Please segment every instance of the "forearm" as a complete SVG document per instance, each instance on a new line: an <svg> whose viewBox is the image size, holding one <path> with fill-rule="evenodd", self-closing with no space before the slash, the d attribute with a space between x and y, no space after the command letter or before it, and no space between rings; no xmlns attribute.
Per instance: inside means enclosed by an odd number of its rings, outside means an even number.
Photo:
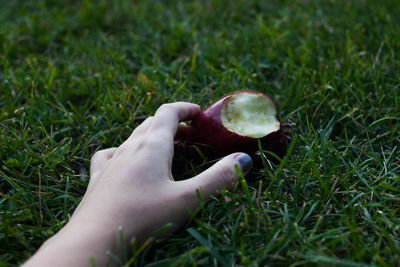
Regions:
<svg viewBox="0 0 400 267"><path fill-rule="evenodd" d="M150 223L146 220L141 219L141 216L134 216L135 220L123 221L127 214L140 214L147 218L146 211L141 205L137 205L130 213L119 210L117 213L115 207L96 201L85 201L84 199L76 210L70 221L56 234L51 238L45 242L37 252L24 266L91 266L93 260L97 266L105 266L109 262L111 267L118 264L113 258L109 256L109 251L120 259L123 254L123 249L121 237L121 230L123 236L125 249L128 249L133 236L139 245L146 240L152 232L162 226L155 223Z"/></svg>
<svg viewBox="0 0 400 267"><path fill-rule="evenodd" d="M93 259L97 266L105 266L108 261L112 263L114 261L106 254L109 251L119 256L120 250L118 228L113 229L106 228L102 225L95 222L91 223L89 222L81 223L78 221L71 220L66 226L50 239L44 243L37 253L27 262L23 266L90 266Z"/></svg>

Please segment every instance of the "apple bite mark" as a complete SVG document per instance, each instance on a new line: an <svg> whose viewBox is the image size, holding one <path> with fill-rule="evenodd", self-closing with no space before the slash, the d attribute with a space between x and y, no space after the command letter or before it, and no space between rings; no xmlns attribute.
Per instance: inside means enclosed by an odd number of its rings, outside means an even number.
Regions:
<svg viewBox="0 0 400 267"><path fill-rule="evenodd" d="M192 121L190 125L190 133L187 137L188 150L200 151L209 158L216 158L236 152L243 152L247 153L255 160L259 159L256 153L259 149L259 141L264 151L271 151L281 158L286 154L287 146L287 141L281 125L276 105L274 101L268 96L260 92L248 90L236 91L224 96L198 114ZM267 155L270 159L274 160L272 156Z"/></svg>
<svg viewBox="0 0 400 267"><path fill-rule="evenodd" d="M269 98L262 94L248 93L242 93L240 94L236 94L231 96L228 101L225 101L221 109L221 119L222 123L227 129L240 135L256 138L260 138L271 133L280 130L280 123L277 119L277 112L274 103Z"/></svg>

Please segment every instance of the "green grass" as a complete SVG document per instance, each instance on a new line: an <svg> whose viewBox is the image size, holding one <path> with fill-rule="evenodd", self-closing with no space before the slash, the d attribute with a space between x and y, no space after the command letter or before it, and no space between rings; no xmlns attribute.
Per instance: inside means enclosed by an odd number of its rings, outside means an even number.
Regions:
<svg viewBox="0 0 400 267"><path fill-rule="evenodd" d="M90 157L96 150L119 145L141 121L153 113L160 104L179 100L199 103L204 107L227 92L245 88L266 92L278 102L283 123L290 125L285 130L294 149L280 164L255 170L231 192L224 192L199 211L183 230L170 239L151 242L130 261L137 265L198 265L209 266L256 265L329 266L399 265L400 259L400 19L399 1L319 1L315 0L291 1L210 1L88 1L12 1L0 0L0 265L18 265L36 251L40 244L64 225L82 197L87 184ZM180 161L178 153L175 165L179 164L178 178L189 177L206 167Z"/></svg>

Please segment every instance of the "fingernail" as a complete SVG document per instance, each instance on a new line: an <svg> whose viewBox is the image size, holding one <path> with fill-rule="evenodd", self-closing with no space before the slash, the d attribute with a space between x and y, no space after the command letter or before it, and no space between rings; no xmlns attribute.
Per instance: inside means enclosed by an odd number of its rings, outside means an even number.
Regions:
<svg viewBox="0 0 400 267"><path fill-rule="evenodd" d="M239 166L243 174L245 175L249 172L252 167L252 160L250 156L244 153L241 153L235 157L235 159Z"/></svg>

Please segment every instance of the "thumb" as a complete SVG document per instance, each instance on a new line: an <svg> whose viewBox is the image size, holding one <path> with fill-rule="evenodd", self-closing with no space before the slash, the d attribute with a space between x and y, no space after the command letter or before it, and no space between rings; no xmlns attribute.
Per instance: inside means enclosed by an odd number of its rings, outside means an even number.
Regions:
<svg viewBox="0 0 400 267"><path fill-rule="evenodd" d="M198 188L205 199L209 199L210 195L216 194L215 193L225 187L231 188L235 182L239 179L238 173L236 172L235 165L238 165L244 176L248 173L252 167L252 160L250 156L244 153L236 153L225 157L216 163L208 169L196 176L192 178L185 181L186 182L187 190L192 191L188 193L193 193L193 196L197 198L195 193Z"/></svg>

